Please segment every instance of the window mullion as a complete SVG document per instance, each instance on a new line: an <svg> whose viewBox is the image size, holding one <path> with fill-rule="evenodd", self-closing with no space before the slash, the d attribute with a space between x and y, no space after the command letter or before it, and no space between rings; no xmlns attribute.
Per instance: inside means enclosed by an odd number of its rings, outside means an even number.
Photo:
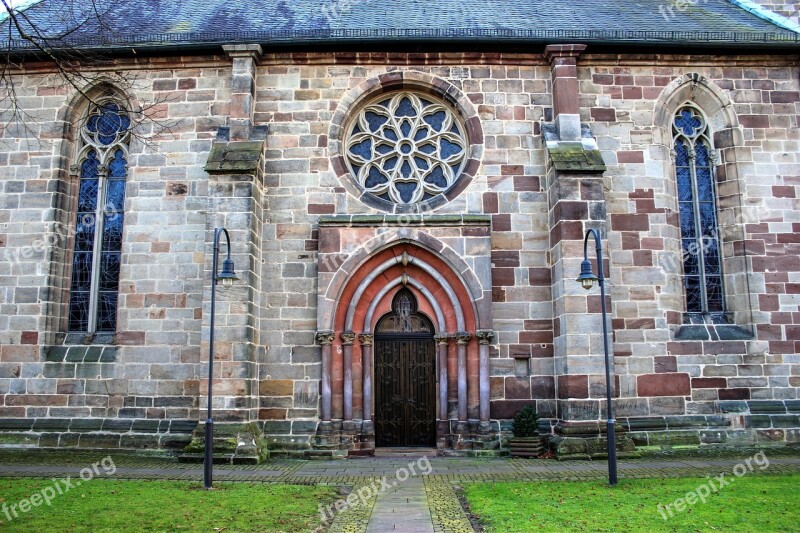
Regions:
<svg viewBox="0 0 800 533"><path fill-rule="evenodd" d="M106 166L102 165L99 170L99 175L97 203L95 213L95 230L92 259L92 267L89 312L88 333L95 333L97 329L97 322L99 302L100 298L99 291L100 275L102 256L102 250L104 223L104 215L106 199L106 188L108 180L108 170Z"/></svg>
<svg viewBox="0 0 800 533"><path fill-rule="evenodd" d="M696 140L690 140L691 145L690 160L690 170L695 228L695 247L697 255L701 302L701 308L703 313L708 313L707 290L705 275L705 259L703 249L702 221L700 212L699 189L697 181L696 166Z"/></svg>
<svg viewBox="0 0 800 533"><path fill-rule="evenodd" d="M716 176L716 158L714 150L709 140L709 172L712 194L714 218L714 229L713 238L716 244L717 252L718 256L717 261L718 268L715 274L720 277L719 287L721 299L721 307L720 311L725 312L727 308L725 287L723 282L724 276L723 245L721 235L719 216L718 203L719 196L718 196Z"/></svg>

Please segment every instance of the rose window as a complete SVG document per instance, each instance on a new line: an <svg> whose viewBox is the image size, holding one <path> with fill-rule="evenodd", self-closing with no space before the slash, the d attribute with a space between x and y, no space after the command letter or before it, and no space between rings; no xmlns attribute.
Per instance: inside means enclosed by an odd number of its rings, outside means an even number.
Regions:
<svg viewBox="0 0 800 533"><path fill-rule="evenodd" d="M366 191L386 201L398 204L412 204L423 202L448 190L456 181L467 158L467 143L464 137L464 129L450 108L429 97L407 92L401 92L389 96L385 95L362 108L348 130L349 134L345 144L346 159L359 185Z"/></svg>

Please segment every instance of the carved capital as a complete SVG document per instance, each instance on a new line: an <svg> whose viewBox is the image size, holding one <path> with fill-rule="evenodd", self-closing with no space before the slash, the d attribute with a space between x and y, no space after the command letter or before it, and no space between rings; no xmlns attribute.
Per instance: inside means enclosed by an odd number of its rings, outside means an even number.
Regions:
<svg viewBox="0 0 800 533"><path fill-rule="evenodd" d="M443 345L447 345L449 342L450 337L446 334L440 334L442 335L438 335L434 336L434 339L438 344Z"/></svg>
<svg viewBox="0 0 800 533"><path fill-rule="evenodd" d="M358 334L358 339L361 345L364 346L370 346L373 344L373 340L374 338L373 334Z"/></svg>
<svg viewBox="0 0 800 533"><path fill-rule="evenodd" d="M350 331L345 331L347 332L342 332L340 335L343 345L352 345L354 342L356 336L354 332Z"/></svg>
<svg viewBox="0 0 800 533"><path fill-rule="evenodd" d="M455 336L458 345L464 345L468 344L468 343L472 337L471 333L465 332L457 332Z"/></svg>
<svg viewBox="0 0 800 533"><path fill-rule="evenodd" d="M476 330L476 336L480 344L485 345L490 344L492 338L495 336L493 330Z"/></svg>
<svg viewBox="0 0 800 533"><path fill-rule="evenodd" d="M316 341L323 346L332 344L335 337L334 332L330 331L318 331L316 335Z"/></svg>

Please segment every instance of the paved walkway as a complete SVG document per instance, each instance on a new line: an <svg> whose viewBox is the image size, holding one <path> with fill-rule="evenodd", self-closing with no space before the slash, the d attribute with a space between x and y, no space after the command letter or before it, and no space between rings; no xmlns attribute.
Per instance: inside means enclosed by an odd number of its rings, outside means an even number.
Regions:
<svg viewBox="0 0 800 533"><path fill-rule="evenodd" d="M279 459L260 465L215 465L214 482L243 481L269 483L330 484L347 487L358 496L358 504L336 514L329 528L329 532L404 532L468 532L472 529L455 493L456 486L462 482L489 481L591 480L607 478L607 463L603 461L568 461L492 458L410 457L366 457L332 461L314 461ZM0 477L54 477L77 476L81 469L104 459L104 452L17 452L0 450ZM730 472L742 460L735 458L670 458L666 459L626 459L619 463L619 479L638 478L704 476ZM115 468L114 479L141 479L202 480L202 464L181 464L170 458L118 455L110 452ZM770 473L800 472L800 456L772 456L767 452Z"/></svg>
<svg viewBox="0 0 800 533"><path fill-rule="evenodd" d="M396 479L391 481L392 487L380 493L374 506L370 520L366 529L366 533L385 533L389 531L402 531L408 533L433 533L434 531L429 507L422 477L413 477L400 484Z"/></svg>

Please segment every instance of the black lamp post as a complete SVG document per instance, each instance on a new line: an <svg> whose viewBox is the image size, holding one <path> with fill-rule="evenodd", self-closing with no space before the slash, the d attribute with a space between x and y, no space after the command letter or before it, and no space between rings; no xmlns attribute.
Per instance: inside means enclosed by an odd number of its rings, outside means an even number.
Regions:
<svg viewBox="0 0 800 533"><path fill-rule="evenodd" d="M598 231L594 229L588 229L585 235L584 242L584 259L581 265L581 272L577 280L585 290L591 289L596 281L599 285L601 290L601 301L606 383L607 409L607 435L609 482L611 486L617 485L617 469L616 444L613 409L612 404L610 363L608 348L608 335L605 290L601 240ZM598 276L594 275L587 253L588 238L593 235L596 245Z"/></svg>
<svg viewBox="0 0 800 533"><path fill-rule="evenodd" d="M208 380L208 394L207 417L205 429L204 489L210 489L212 485L213 453L213 431L212 408L213 397L212 390L213 376L215 317L215 297L217 281L222 281L223 285L227 287L231 286L233 282L239 279L234 272L234 264L231 258L231 246L228 231L224 228L215 228L214 233L212 267L211 301L210 316L209 357ZM218 258L220 234L224 233L227 243L227 256L222 265L222 272L218 272Z"/></svg>

